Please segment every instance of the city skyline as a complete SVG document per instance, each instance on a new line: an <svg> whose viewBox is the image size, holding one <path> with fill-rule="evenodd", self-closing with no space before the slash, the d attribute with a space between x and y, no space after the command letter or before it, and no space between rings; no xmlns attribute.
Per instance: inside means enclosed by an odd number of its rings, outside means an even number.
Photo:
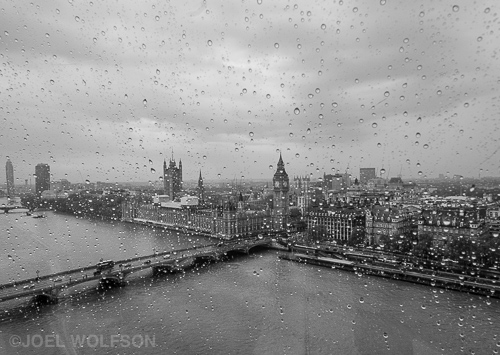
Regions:
<svg viewBox="0 0 500 355"><path fill-rule="evenodd" d="M401 175L410 178L444 175L499 176L497 139L498 125L497 91L500 70L496 54L498 24L494 20L499 9L495 4L479 6L460 1L428 5L399 1L311 4L305 1L280 5L267 1L217 6L210 4L170 4L146 6L131 2L118 9L106 3L81 4L63 1L40 5L20 4L1 13L2 80L0 106L5 126L1 136L2 160L9 156L15 166L16 185L30 177L39 162L50 164L54 179L74 181L157 181L173 148L175 160L183 159L186 180L196 180L200 168L205 179L270 179L280 151L290 175L310 175L315 179L329 173L348 172L359 177L359 168L374 167L386 170L386 177Z"/></svg>
<svg viewBox="0 0 500 355"><path fill-rule="evenodd" d="M379 168L367 167L363 167L359 170L374 170L376 174L375 178L381 178L388 181L392 178L400 177L405 181L412 181L422 179L455 179L459 177L467 179L473 179L478 178L473 176L464 176L457 174L439 174L435 176L424 176L412 177L404 176L399 174L393 175L388 171L381 173ZM69 180L67 174L63 172L50 172L48 176L52 182L66 181L72 184L117 183L153 183L160 184L164 187L165 183L164 179L150 180L113 181L91 180L80 181L81 179L74 181ZM250 179L235 176L222 179L219 177L210 177L206 178L201 169L196 177L190 176L183 180L184 182L195 183L199 181L199 174L203 175L203 181L210 183L236 182L243 185L245 181L263 181L272 182L272 175L266 177ZM35 171L27 176L14 178L14 187L24 187L26 184L34 188L36 184L36 165L48 165L50 170L50 165L45 163L39 163L34 166ZM323 181L325 175L337 175L345 176L345 172L333 173L325 173L313 177L311 181ZM354 172L350 171L348 175L353 183L356 179L362 184L361 171ZM7 187L7 174L0 177L0 186ZM311 175L299 174L291 174L292 179L306 176L311 179ZM6 166L10 161L10 166L13 172L17 170L9 157ZM290 167L286 161L284 163L288 170ZM490 178L493 176L481 176L486 178Z"/></svg>

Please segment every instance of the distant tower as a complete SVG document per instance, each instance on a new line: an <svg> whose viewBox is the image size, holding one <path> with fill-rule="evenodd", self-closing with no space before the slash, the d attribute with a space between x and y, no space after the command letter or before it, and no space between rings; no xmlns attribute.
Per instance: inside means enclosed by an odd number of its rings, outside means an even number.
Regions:
<svg viewBox="0 0 500 355"><path fill-rule="evenodd" d="M171 201L173 201L180 196L182 189L182 163L183 162L179 161L179 167L177 168L175 160L173 158L173 153L168 165L168 168L165 159L164 162L163 170L164 180L164 194L169 196Z"/></svg>
<svg viewBox="0 0 500 355"><path fill-rule="evenodd" d="M8 157L6 164L6 173L7 191L7 195L9 196L13 196L15 192L14 189L14 170L13 165L9 158Z"/></svg>
<svg viewBox="0 0 500 355"><path fill-rule="evenodd" d="M239 211L243 211L244 209L244 199L242 194L240 191L238 200L237 209Z"/></svg>
<svg viewBox="0 0 500 355"><path fill-rule="evenodd" d="M201 204L204 202L205 198L205 193L204 188L202 175L200 170L198 182L198 189L197 187L198 196L200 204Z"/></svg>
<svg viewBox="0 0 500 355"><path fill-rule="evenodd" d="M37 195L39 196L41 195L43 191L50 190L50 166L47 164L41 163L35 166L35 190Z"/></svg>
<svg viewBox="0 0 500 355"><path fill-rule="evenodd" d="M288 175L285 170L284 164L280 153L279 161L278 162L276 171L273 178L274 193L273 204L273 230L283 230L287 228L287 225L289 213L289 200L288 196L289 190L289 179Z"/></svg>

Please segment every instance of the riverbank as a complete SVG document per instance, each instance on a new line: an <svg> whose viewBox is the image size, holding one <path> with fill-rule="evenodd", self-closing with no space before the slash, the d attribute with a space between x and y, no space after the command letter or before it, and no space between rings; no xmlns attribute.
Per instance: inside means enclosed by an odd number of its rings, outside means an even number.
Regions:
<svg viewBox="0 0 500 355"><path fill-rule="evenodd" d="M374 265L329 257L310 255L300 253L284 252L280 252L279 258L286 260L332 268L336 268L353 272L393 279L403 281L421 284L463 292L471 293L494 298L500 298L500 286L494 282L489 283L474 281L457 279L431 274L432 270L422 270L404 269L392 268L389 264L386 266Z"/></svg>

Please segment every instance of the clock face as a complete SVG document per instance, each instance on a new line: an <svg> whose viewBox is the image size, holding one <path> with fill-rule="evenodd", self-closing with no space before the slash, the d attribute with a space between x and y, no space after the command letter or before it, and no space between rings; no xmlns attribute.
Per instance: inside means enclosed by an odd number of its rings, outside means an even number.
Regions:
<svg viewBox="0 0 500 355"><path fill-rule="evenodd" d="M279 187L279 183L277 180L275 183L275 187Z"/></svg>
<svg viewBox="0 0 500 355"><path fill-rule="evenodd" d="M284 188L285 186L286 188L288 184L285 180L283 183Z"/></svg>

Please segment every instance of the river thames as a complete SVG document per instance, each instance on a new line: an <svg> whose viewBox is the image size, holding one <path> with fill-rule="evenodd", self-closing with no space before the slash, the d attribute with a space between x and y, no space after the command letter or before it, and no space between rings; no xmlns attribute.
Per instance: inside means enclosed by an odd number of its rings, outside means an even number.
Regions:
<svg viewBox="0 0 500 355"><path fill-rule="evenodd" d="M430 354L497 354L500 350L500 300L447 290L280 260L275 251L261 250L179 274L152 276L150 270L129 276L127 286L102 293L92 284L63 293L58 304L36 308L29 305L29 299L0 303L0 354ZM37 271L42 275L95 264L102 258L116 260L215 242L207 238L187 236L180 233L120 222L83 219L48 211L47 218L36 219L19 212L0 214L1 240L0 283L35 277Z"/></svg>

